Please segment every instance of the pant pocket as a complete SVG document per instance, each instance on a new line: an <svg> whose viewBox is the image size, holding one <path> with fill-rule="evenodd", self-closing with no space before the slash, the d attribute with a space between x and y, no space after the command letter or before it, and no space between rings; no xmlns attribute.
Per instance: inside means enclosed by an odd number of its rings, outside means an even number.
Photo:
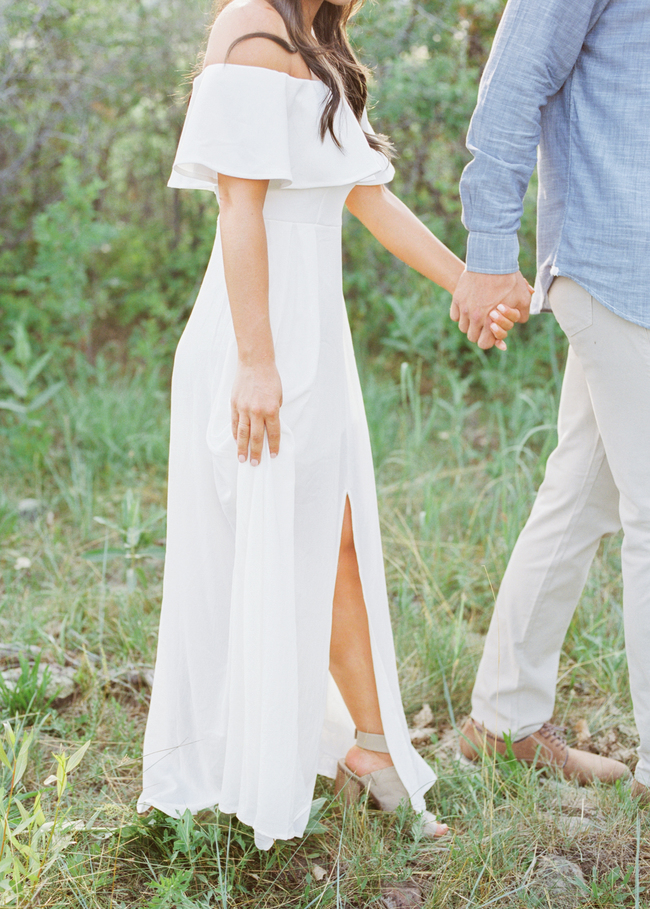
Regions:
<svg viewBox="0 0 650 909"><path fill-rule="evenodd" d="M593 321L593 299L589 292L568 277L561 276L554 279L548 294L550 304L554 314L560 326L569 340L592 325Z"/></svg>

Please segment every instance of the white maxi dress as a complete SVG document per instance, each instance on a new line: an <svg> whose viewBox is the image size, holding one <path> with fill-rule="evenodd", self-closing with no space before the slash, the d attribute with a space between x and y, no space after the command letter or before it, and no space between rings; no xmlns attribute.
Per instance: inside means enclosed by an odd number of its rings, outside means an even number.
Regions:
<svg viewBox="0 0 650 909"><path fill-rule="evenodd" d="M168 500L168 531L162 609L154 683L144 745L143 790L137 809L158 808L172 817L216 806L253 827L258 848L303 834L309 815L317 772L331 777L354 739L354 726L328 670L333 595L345 501L349 497L384 731L393 761L417 811L425 809L424 796L436 775L411 746L399 690L385 579L369 436L342 291L341 218L345 198L356 184L383 184L393 179L392 165L369 146L363 131L372 129L364 115L363 129L346 102L340 106L334 127L341 146L318 133L326 85L258 67L214 63L196 79L169 186L216 191L217 174L270 181L264 211L269 257L269 307L277 364L283 387L280 454L271 461L266 446L259 467L239 463L231 430L230 397L236 362L236 346L225 282L219 229L204 281L176 353L173 374Z"/></svg>

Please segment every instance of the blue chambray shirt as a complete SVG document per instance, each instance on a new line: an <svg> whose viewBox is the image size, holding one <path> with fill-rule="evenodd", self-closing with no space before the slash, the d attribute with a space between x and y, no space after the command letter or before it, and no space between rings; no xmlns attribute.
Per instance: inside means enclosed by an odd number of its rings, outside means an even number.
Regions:
<svg viewBox="0 0 650 909"><path fill-rule="evenodd" d="M480 86L478 102L466 141L473 158L461 177L463 223L469 231L466 266L471 271L503 275L518 270L518 234L525 192L538 155L539 182L536 292L531 310L546 308L546 294L554 275L570 276L613 312L632 322L650 328L650 0L508 0Z"/></svg>

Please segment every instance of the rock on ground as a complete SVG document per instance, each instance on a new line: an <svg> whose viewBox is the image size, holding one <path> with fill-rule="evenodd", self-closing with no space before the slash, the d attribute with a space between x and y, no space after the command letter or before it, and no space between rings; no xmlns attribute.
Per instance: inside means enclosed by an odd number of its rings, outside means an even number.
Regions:
<svg viewBox="0 0 650 909"><path fill-rule="evenodd" d="M424 901L420 887L413 881L407 881L400 884L396 884L382 889L380 901L379 905L384 909L415 909L422 906Z"/></svg>
<svg viewBox="0 0 650 909"><path fill-rule="evenodd" d="M52 706L56 707L61 706L73 696L76 687L74 677L76 670L72 667L62 667L55 664L40 663L38 671L38 683L40 684L47 670L49 677L46 693L46 697L53 697ZM4 670L1 674L8 688L12 689L16 684L22 673L22 668L18 667Z"/></svg>
<svg viewBox="0 0 650 909"><path fill-rule="evenodd" d="M585 903L586 895L586 884L583 872L580 866L561 856L553 855L539 857L535 876L530 888L530 893L538 898L541 906L551 906L555 909L576 909Z"/></svg>

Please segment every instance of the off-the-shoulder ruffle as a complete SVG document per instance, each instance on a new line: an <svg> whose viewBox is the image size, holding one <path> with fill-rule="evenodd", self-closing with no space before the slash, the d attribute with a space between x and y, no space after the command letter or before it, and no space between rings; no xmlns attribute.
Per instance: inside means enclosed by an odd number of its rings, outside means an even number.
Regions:
<svg viewBox="0 0 650 909"><path fill-rule="evenodd" d="M329 133L321 140L319 130L322 108L327 96L327 88L322 82L300 79L267 68L230 64L211 64L196 79L169 183L170 187L216 190L217 173L249 179L268 179L273 187L297 189L390 182L395 172L385 156L370 147L364 133L371 128L365 116L362 127L347 104L340 104L334 128L342 148L337 146Z"/></svg>

